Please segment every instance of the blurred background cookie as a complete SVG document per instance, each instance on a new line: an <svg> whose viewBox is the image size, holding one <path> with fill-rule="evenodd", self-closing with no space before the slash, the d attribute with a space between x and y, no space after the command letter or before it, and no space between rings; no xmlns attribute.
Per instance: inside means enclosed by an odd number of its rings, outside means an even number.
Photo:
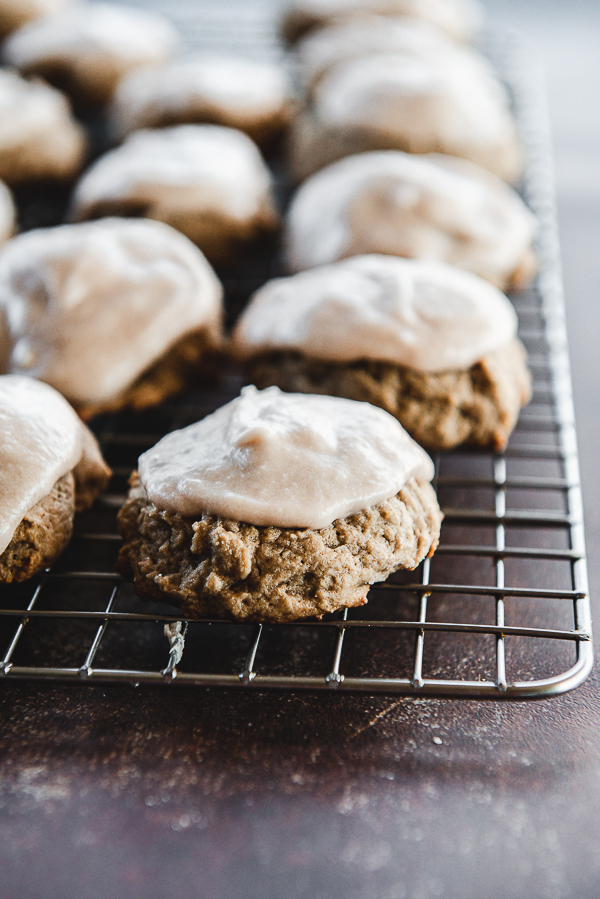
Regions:
<svg viewBox="0 0 600 899"><path fill-rule="evenodd" d="M522 169L522 152L506 92L484 59L473 52L455 49L435 54L372 53L337 63L325 73L316 87L310 105L297 119L290 135L290 165L293 179L301 180L334 160L359 152L382 149L397 149L419 154L435 152L458 156L479 164L510 183L519 179Z"/></svg>
<svg viewBox="0 0 600 899"><path fill-rule="evenodd" d="M90 219L113 214L142 215L168 223L188 236L214 262L234 261L239 247L275 230L279 222L272 190L272 178L256 146L248 136L237 130L211 125L181 125L170 128L135 132L119 147L105 154L85 172L75 191L72 206L72 217L76 220Z"/></svg>
<svg viewBox="0 0 600 899"><path fill-rule="evenodd" d="M5 184L0 181L0 245L11 237L14 231L16 223L16 211L12 196Z"/></svg>
<svg viewBox="0 0 600 899"><path fill-rule="evenodd" d="M232 343L234 352L245 361L251 381L261 388L275 385L286 391L328 394L371 403L394 415L420 444L432 450L448 450L462 443L503 449L531 390L524 348L517 339L517 316L511 303L499 290L479 277L447 265L368 254L269 282L255 294L237 322Z"/></svg>
<svg viewBox="0 0 600 899"><path fill-rule="evenodd" d="M424 20L408 16L387 16L375 14L362 18L324 27L311 32L298 41L290 54L298 78L303 87L311 93L325 74L336 65L376 53L396 53L415 59L430 59L453 53L477 53L472 48L458 44L437 28Z"/></svg>
<svg viewBox="0 0 600 899"><path fill-rule="evenodd" d="M75 177L83 166L88 144L84 129L73 117L67 99L61 92L39 80L28 80L8 69L0 69L0 177L11 184L40 179L53 179L66 180Z"/></svg>
<svg viewBox="0 0 600 899"><path fill-rule="evenodd" d="M108 481L111 472L104 462L95 439L63 397L47 385L28 377L5 375L0 378L0 582L7 583L23 581L49 566L65 548L71 537L75 512L89 507Z"/></svg>
<svg viewBox="0 0 600 899"><path fill-rule="evenodd" d="M124 543L118 560L121 572L133 574L136 592L141 598L170 602L180 607L186 617L213 616L241 621L285 622L364 604L370 585L400 568L413 568L437 547L442 516L431 483L435 468L427 455L389 414L370 405L337 398L282 394L276 387L261 392L247 386L238 398L197 423L168 435L140 458L127 500L118 517Z"/></svg>
<svg viewBox="0 0 600 899"><path fill-rule="evenodd" d="M36 74L68 93L79 105L105 103L110 100L119 81L128 72L141 66L163 62L174 52L179 40L177 31L166 18L156 13L111 3L98 2L90 4L76 4L55 15L36 20L14 32L5 42L2 51L4 61L26 74Z"/></svg>
<svg viewBox="0 0 600 899"><path fill-rule="evenodd" d="M345 257L368 253L378 253L445 262L479 275L502 289L526 285L535 272L536 264L532 243L536 226L534 217L514 190L488 171L465 160L439 155L418 156L397 151L380 151L355 155L331 164L305 181L292 199L285 221L286 258L288 269L293 272L332 262Z"/></svg>
<svg viewBox="0 0 600 899"><path fill-rule="evenodd" d="M99 412L121 408L143 408L155 404L199 379L206 359L221 341L222 287L200 251L180 233L159 222L147 220L105 219L97 222L31 231L12 239L0 252L0 303L8 328L9 355L6 364L9 371L38 377L58 389L86 419Z"/></svg>
<svg viewBox="0 0 600 899"><path fill-rule="evenodd" d="M48 15L54 14L77 2L77 0L0 0L0 38L17 29L29 22Z"/></svg>
<svg viewBox="0 0 600 899"><path fill-rule="evenodd" d="M285 70L279 65L230 55L203 54L189 59L178 60L154 67L147 67L131 73L123 79L117 90L111 111L112 131L117 138L138 129L189 123L211 123L241 129L260 144L271 142L288 124L293 110L292 90L290 80Z"/></svg>

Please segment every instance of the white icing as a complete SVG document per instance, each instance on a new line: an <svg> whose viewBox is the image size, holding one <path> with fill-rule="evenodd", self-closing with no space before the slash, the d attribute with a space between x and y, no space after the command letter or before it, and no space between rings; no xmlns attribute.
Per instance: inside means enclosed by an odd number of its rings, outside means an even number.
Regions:
<svg viewBox="0 0 600 899"><path fill-rule="evenodd" d="M73 218L85 218L95 205L107 201L123 201L144 206L149 217L164 220L207 215L226 216L243 223L266 207L273 209L271 195L271 176L256 146L245 134L232 129L210 125L181 125L156 131L142 131L132 134L123 145L105 154L84 174L76 189L73 201Z"/></svg>
<svg viewBox="0 0 600 899"><path fill-rule="evenodd" d="M439 155L421 157L396 151L381 151L356 155L336 162L311 177L299 188L290 205L286 225L287 262L292 272L332 262L343 257L369 253L378 253L445 262L478 274L494 283L502 283L517 267L528 252L535 229L535 219L515 192L492 174L466 161Z"/></svg>
<svg viewBox="0 0 600 899"><path fill-rule="evenodd" d="M477 55L475 51L451 41L445 34L423 20L407 17L396 18L374 15L363 20L351 20L343 24L329 26L310 33L298 42L295 48L297 65L303 82L308 85L314 85L324 73L337 64L375 53L397 53L416 59L437 59L463 53Z"/></svg>
<svg viewBox="0 0 600 899"><path fill-rule="evenodd" d="M78 0L0 0L0 34L5 34L23 25L27 22L47 15L54 14L67 7L74 4Z"/></svg>
<svg viewBox="0 0 600 899"><path fill-rule="evenodd" d="M162 62L171 55L178 43L177 32L167 19L156 13L110 3L99 2L88 5L78 5L51 16L31 22L12 35L4 45L4 57L8 63L26 71L35 71L36 67L51 64L67 67L83 89L99 99L111 94L122 75L135 67Z"/></svg>
<svg viewBox="0 0 600 899"><path fill-rule="evenodd" d="M286 108L290 100L290 82L285 72L279 65L231 56L206 55L175 61L163 66L138 70L125 77L116 92L113 111L115 130L124 133L162 123L167 115L174 122L211 120L243 130L255 126L265 119L286 115Z"/></svg>
<svg viewBox="0 0 600 899"><path fill-rule="evenodd" d="M13 233L16 222L16 211L11 194L7 187L0 181L0 244L4 243Z"/></svg>
<svg viewBox="0 0 600 899"><path fill-rule="evenodd" d="M82 456L84 426L68 403L53 388L29 378L6 375L0 378L0 553L4 552L25 514L37 503L50 492L56 481L74 468Z"/></svg>
<svg viewBox="0 0 600 899"><path fill-rule="evenodd" d="M506 93L484 60L471 52L455 50L426 58L400 54L377 53L339 63L324 76L315 91L310 128L313 133L306 151L315 158L307 161L313 171L340 155L348 155L354 149L404 149L414 153L443 152L465 158L484 166L509 181L515 181L521 170L521 152ZM348 135L340 152L328 157L327 141L332 128L344 135L352 128L358 132L354 148Z"/></svg>
<svg viewBox="0 0 600 899"><path fill-rule="evenodd" d="M291 0L287 5L287 17L309 25L319 25L365 18L374 14L393 16L406 15L424 19L457 39L467 40L473 37L481 25L482 11L479 3L474 0Z"/></svg>
<svg viewBox="0 0 600 899"><path fill-rule="evenodd" d="M234 333L234 347L244 356L272 350L297 350L310 357L341 362L369 359L387 361L423 371L434 372L468 368L489 352L509 343L516 335L517 317L512 304L498 289L474 275L440 263L401 259L397 257L372 255L357 257L270 282L255 293L239 320Z"/></svg>
<svg viewBox="0 0 600 899"><path fill-rule="evenodd" d="M168 226L151 220L107 218L95 222L31 231L15 237L0 252L0 312L3 308L9 327L11 348L10 370L31 375L48 382L76 404L100 403L116 396L183 336L205 325L217 340L220 330L222 287L200 251L187 238Z"/></svg>
<svg viewBox="0 0 600 899"><path fill-rule="evenodd" d="M258 525L318 529L394 496L410 478L429 482L434 473L432 461L391 415L369 404L324 396L285 394L274 387L262 391L246 386L241 396L194 425L168 435L139 459L139 473L151 501L161 509L196 518L205 512Z"/></svg>
<svg viewBox="0 0 600 899"><path fill-rule="evenodd" d="M81 163L85 152L86 142L83 129L73 120L67 100L61 92L40 81L30 81L9 70L0 70L0 176L13 177L16 167L22 172L29 167L31 176L61 176L71 174Z"/></svg>

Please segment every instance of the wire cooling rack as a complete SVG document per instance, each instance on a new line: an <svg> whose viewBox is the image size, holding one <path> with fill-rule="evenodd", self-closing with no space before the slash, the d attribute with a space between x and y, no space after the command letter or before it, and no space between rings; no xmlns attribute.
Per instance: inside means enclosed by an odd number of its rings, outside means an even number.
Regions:
<svg viewBox="0 0 600 899"><path fill-rule="evenodd" d="M219 383L144 414L108 416L95 424L102 448L115 473L109 492L77 520L73 541L64 556L39 580L0 589L0 673L5 681L27 679L186 685L251 689L330 690L490 699L546 698L576 687L588 676L593 658L578 467L544 90L539 71L520 39L504 35L488 46L510 88L529 160L522 193L541 222L537 247L542 267L534 288L513 298L534 376L534 393L504 454L461 451L437 455L435 484L445 515L439 551L413 572L400 572L370 590L368 605L313 621L273 626L248 626L214 620L182 621L171 606L141 602L113 569L119 545L115 516L138 456L167 432L190 423L238 394L242 381L231 371ZM246 278L228 282L228 300L233 310L271 271L267 260ZM248 17L244 34L251 49L271 39L265 25ZM201 33L218 47L223 25L215 11L217 26Z"/></svg>

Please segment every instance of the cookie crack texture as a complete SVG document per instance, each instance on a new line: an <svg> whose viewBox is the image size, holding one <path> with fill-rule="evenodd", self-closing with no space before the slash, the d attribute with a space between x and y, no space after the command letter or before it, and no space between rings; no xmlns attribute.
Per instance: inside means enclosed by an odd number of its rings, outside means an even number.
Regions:
<svg viewBox="0 0 600 899"><path fill-rule="evenodd" d="M180 607L187 618L206 615L248 622L280 623L325 614L346 606L364 605L369 586L399 568L413 568L437 547L442 516L432 486L411 479L396 496L319 530L257 526L206 515L196 522L158 509L149 500L137 474L133 475L128 499L119 515L119 527L124 540L117 566L123 574L133 573L136 592L143 599L170 602Z"/></svg>

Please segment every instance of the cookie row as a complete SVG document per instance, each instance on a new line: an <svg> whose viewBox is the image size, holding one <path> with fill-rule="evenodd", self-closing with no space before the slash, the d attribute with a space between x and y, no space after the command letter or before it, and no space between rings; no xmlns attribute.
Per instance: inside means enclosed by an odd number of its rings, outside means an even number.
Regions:
<svg viewBox="0 0 600 899"><path fill-rule="evenodd" d="M360 255L268 283L251 297L229 340L223 336L223 287L202 253L183 235L166 225L146 219L105 218L94 222L31 231L10 240L0 252L0 371L36 376L58 389L86 420L101 412L150 407L201 379L203 371L219 372L218 354L229 354L244 364L250 380L262 387L274 384L286 390L330 394L371 402L390 411L422 444L432 449L447 449L465 442L502 449L530 392L524 352L516 337L517 319L510 301L495 287L479 277L446 264L376 254Z"/></svg>
<svg viewBox="0 0 600 899"><path fill-rule="evenodd" d="M428 446L442 448L466 441L502 448L529 393L529 378L512 308L497 288L526 282L536 268L531 248L535 224L516 194L493 174L456 157L408 155L400 150L440 149L471 158L459 141L444 145L434 128L433 147L388 132L388 108L378 109L386 129L358 115L347 66L369 64L377 76L362 108L370 111L390 61L371 51L377 22L361 30L372 35L369 52L343 54L358 38L346 21L346 38L334 35L341 58L309 78L305 69L306 105L291 137L291 159L310 160L302 175L328 160L349 155L308 179L293 198L285 221L285 258L290 277L267 285L253 298L228 344L260 387L275 383L292 393L252 389L198 425L168 437L142 459L120 519L124 540L120 569L133 574L140 597L174 601L190 617L208 613L246 620L286 621L364 602L369 585L399 567L413 567L437 545L441 516L431 488L432 465L385 408ZM73 398L83 416L116 407L149 405L197 377L198 363L221 342L220 284L200 252L164 224L101 218L98 222L30 233L12 240L0 256L0 290L5 368L45 377ZM255 147L240 133L211 125L186 125L136 133L94 163L75 190L71 215L78 219L140 213L175 226L216 262L230 263L240 243L276 227L277 219L269 175ZM440 55L466 85L478 72L486 86L475 102L468 92L465 109L491 102L504 112L505 98L483 63L469 50L440 46ZM428 37L421 29L422 52L396 66L393 89L405 92L406 76L444 77ZM332 78L345 113L331 126L319 104ZM500 173L509 180L519 174L519 149L512 143L513 162ZM460 119L451 92L441 105L454 126ZM166 103L152 126L171 124L168 90ZM335 1L334 19L345 6L353 19L361 4ZM87 356L94 361L85 380L76 373ZM379 12L399 11L394 4L362 4ZM109 313L115 296L121 300L117 318ZM327 2L315 4L322 23ZM95 332L93 354L84 340ZM413 1L410 12L429 8ZM431 133L428 113L421 118Z"/></svg>
<svg viewBox="0 0 600 899"><path fill-rule="evenodd" d="M390 415L370 405L332 398L282 394L275 388L261 392L248 386L240 397L195 425L170 434L140 458L139 474L134 472L130 494L118 516L124 541L118 569L134 576L136 589L141 598L174 601L188 618L206 614L243 621L284 622L364 604L369 587L400 567L414 567L438 545L441 514L430 483L434 470L430 459ZM22 582L50 565L64 549L72 532L74 512L86 508L105 485L110 474L89 431L57 392L33 378L0 376L0 463L0 583Z"/></svg>

